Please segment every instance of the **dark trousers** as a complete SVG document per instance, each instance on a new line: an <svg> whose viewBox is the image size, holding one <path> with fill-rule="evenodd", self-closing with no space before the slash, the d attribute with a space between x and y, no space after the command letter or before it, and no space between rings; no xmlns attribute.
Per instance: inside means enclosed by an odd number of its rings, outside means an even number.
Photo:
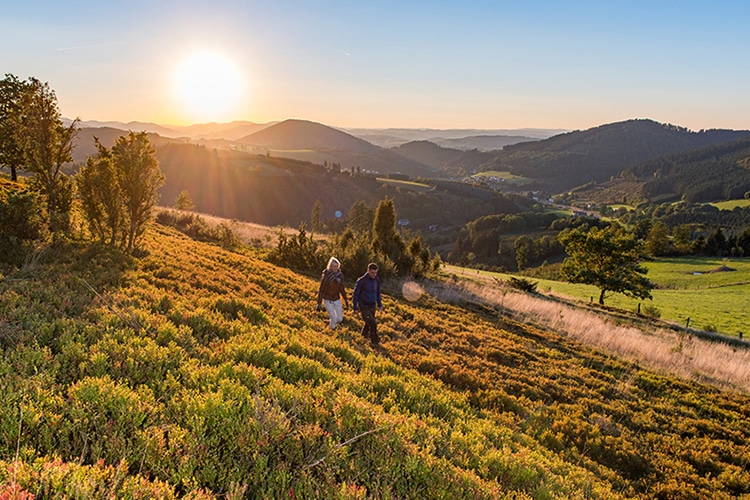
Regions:
<svg viewBox="0 0 750 500"><path fill-rule="evenodd" d="M369 338L373 344L379 343L379 338L377 332L377 323L375 317L375 313L376 309L373 307L360 307L360 313L364 323L362 330L362 334L365 338Z"/></svg>

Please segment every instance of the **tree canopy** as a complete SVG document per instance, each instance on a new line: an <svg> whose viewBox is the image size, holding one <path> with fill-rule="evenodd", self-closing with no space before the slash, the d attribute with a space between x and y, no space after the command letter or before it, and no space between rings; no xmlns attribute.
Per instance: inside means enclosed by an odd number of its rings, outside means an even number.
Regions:
<svg viewBox="0 0 750 500"><path fill-rule="evenodd" d="M640 265L644 252L644 243L615 223L603 228L591 227L580 227L576 229L563 231L558 238L564 246L568 257L564 260L561 269L562 277L572 283L581 283L593 285L600 289L599 304L603 304L608 293L621 293L634 298L651 299L651 292L653 285L645 276L647 269Z"/></svg>

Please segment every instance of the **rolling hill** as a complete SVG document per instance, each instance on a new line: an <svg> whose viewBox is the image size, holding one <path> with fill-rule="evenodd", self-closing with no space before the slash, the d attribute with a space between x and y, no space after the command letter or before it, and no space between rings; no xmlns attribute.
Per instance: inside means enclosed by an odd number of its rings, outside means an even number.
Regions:
<svg viewBox="0 0 750 500"><path fill-rule="evenodd" d="M319 280L268 264L249 249L230 250L196 241L158 224L145 237L137 258L96 246L74 243L49 254L19 274L0 281L0 340L3 389L0 393L0 493L8 498L71 497L176 498L560 498L740 498L750 494L750 399L747 394L669 376L517 319L468 295L447 302L427 294L412 302L403 299L398 283L385 283L385 312L379 315L382 348L374 349L360 337L360 320L347 312L342 327L331 333L324 317L313 312ZM344 269L349 289L358 270Z"/></svg>
<svg viewBox="0 0 750 500"><path fill-rule="evenodd" d="M550 192L561 192L589 182L603 182L629 168L649 160L660 157L733 140L749 135L750 131L712 130L693 132L681 127L658 123L652 120L638 119L604 125L590 129L558 135L542 141L512 145L499 152L495 160L484 166L484 170L507 170L514 174L535 179L544 183Z"/></svg>
<svg viewBox="0 0 750 500"><path fill-rule="evenodd" d="M435 176L463 177L478 169L482 165L493 160L494 154L487 152L482 152L475 149L468 151L444 147L429 141L413 141L391 149L401 156L405 157L435 169Z"/></svg>
<svg viewBox="0 0 750 500"><path fill-rule="evenodd" d="M601 202L619 202L625 198L632 203L641 202L660 202L680 200L694 203L743 198L750 190L750 135L741 139L696 149L681 153L656 158L627 169L614 179L578 192L578 196Z"/></svg>
<svg viewBox="0 0 750 500"><path fill-rule="evenodd" d="M289 150L306 149L339 149L364 154L376 154L380 152L380 148L368 142L336 129L319 123L303 120L290 119L281 122L241 138L237 141L246 144L265 147L271 149Z"/></svg>
<svg viewBox="0 0 750 500"><path fill-rule="evenodd" d="M240 139L238 142L246 145L273 151L274 155L320 163L336 163L346 170L357 168L379 173L402 173L413 177L434 175L434 170L428 166L418 163L342 131L318 123L302 120L286 120Z"/></svg>

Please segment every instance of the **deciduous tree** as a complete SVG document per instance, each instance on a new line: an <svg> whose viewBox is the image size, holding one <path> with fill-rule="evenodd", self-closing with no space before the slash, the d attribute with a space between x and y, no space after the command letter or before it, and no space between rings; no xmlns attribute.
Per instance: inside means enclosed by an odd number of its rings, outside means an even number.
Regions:
<svg viewBox="0 0 750 500"><path fill-rule="evenodd" d="M643 258L644 247L643 243L618 225L614 224L601 229L583 227L564 231L558 236L568 255L561 266L561 274L568 282L591 284L600 289L599 304L603 304L608 292L621 293L634 298L651 299L651 291L654 285L644 276L648 270L639 264Z"/></svg>
<svg viewBox="0 0 750 500"><path fill-rule="evenodd" d="M17 181L17 171L23 168L24 162L24 152L18 142L17 133L19 122L21 118L21 105L23 96L28 86L27 82L20 80L14 75L6 74L4 79L0 81L0 168L5 167L10 168L11 180Z"/></svg>
<svg viewBox="0 0 750 500"><path fill-rule="evenodd" d="M17 144L23 154L24 165L26 169L33 173L33 185L44 195L47 205L50 229L54 232L67 229L69 225L69 215L73 198L72 182L62 171L63 165L73 160L72 153L75 146L74 142L78 131L78 118L68 126L63 125L58 108L56 95L49 85L31 77L23 90L21 101L21 114L14 123Z"/></svg>
<svg viewBox="0 0 750 500"><path fill-rule="evenodd" d="M89 157L84 165L76 176L79 197L87 223L92 234L103 242L107 240L110 245L124 244L125 238L125 215L123 191L119 184L115 167L111 153L95 138L96 146L99 152L97 157Z"/></svg>
<svg viewBox="0 0 750 500"><path fill-rule="evenodd" d="M127 249L131 250L139 237L143 234L147 224L151 219L158 197L157 189L164 183L164 177L159 168L159 164L146 132L137 133L130 131L127 136L121 136L117 140L111 151L119 185L122 190L128 223Z"/></svg>

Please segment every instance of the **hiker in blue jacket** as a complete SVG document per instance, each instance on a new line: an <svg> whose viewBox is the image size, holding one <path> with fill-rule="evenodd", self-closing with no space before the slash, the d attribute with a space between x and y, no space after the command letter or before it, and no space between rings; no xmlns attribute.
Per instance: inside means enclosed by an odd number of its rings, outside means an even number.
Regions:
<svg viewBox="0 0 750 500"><path fill-rule="evenodd" d="M380 286L380 281L377 275L378 271L378 266L374 263L370 263L366 273L357 279L352 297L353 310L355 313L359 311L364 322L362 330L362 335L370 340L373 345L378 345L380 341L377 332L377 323L375 317L376 308L381 311L383 310Z"/></svg>

